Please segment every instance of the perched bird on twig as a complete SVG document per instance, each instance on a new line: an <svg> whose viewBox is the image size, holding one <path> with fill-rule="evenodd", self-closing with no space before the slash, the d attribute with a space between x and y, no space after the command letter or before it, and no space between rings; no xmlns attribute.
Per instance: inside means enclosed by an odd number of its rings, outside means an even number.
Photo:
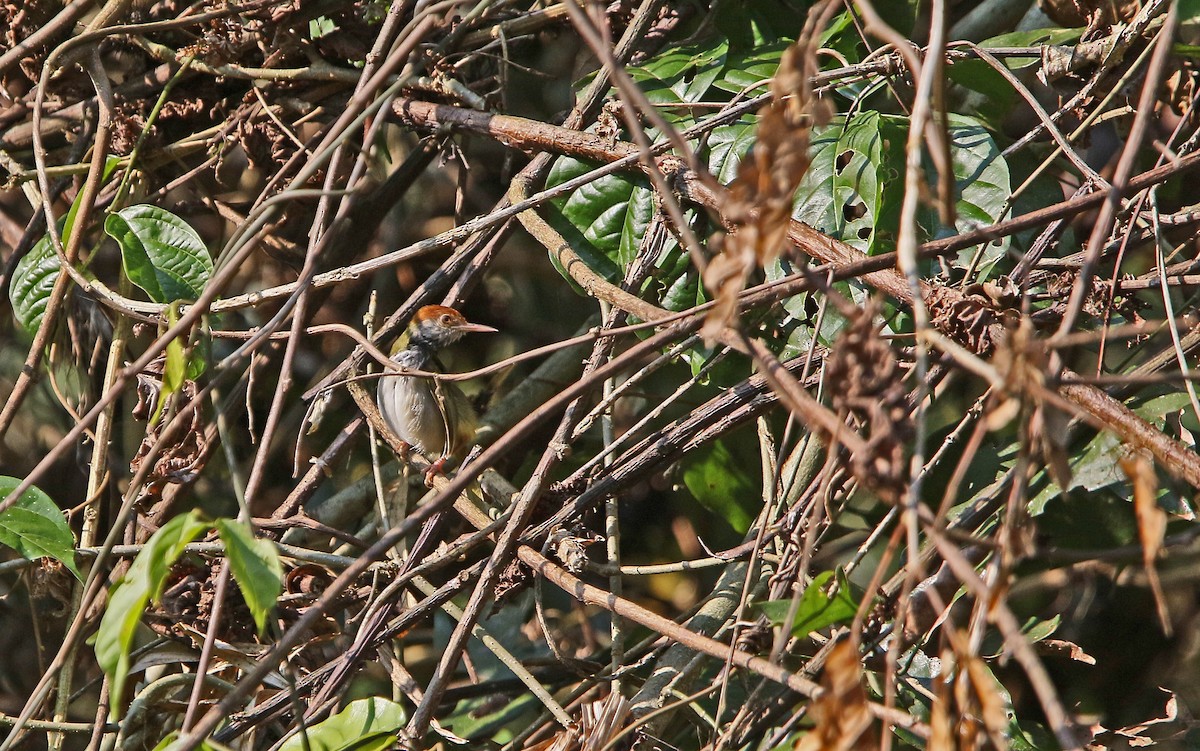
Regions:
<svg viewBox="0 0 1200 751"><path fill-rule="evenodd" d="M377 391L377 403L384 420L403 441L430 459L431 465L426 474L426 483L430 485L434 475L441 473L449 459L458 457L471 444L477 425L475 410L456 383L422 376L386 375L380 378ZM464 316L453 308L430 304L417 310L404 335L397 342L391 356L393 361L408 369L441 372L436 358L437 353L469 333L497 332L493 327L468 322Z"/></svg>

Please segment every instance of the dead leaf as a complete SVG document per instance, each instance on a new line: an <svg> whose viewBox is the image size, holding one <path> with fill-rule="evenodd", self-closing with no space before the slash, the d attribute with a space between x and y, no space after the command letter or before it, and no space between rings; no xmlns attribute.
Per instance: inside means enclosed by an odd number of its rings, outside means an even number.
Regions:
<svg viewBox="0 0 1200 751"><path fill-rule="evenodd" d="M965 656L961 658L966 668L966 675L969 676L972 690L979 707L986 731L994 747L1000 751L1007 751L1007 731L1008 725L1007 702L998 690L997 681L981 660L974 656Z"/></svg>
<svg viewBox="0 0 1200 751"><path fill-rule="evenodd" d="M701 333L710 342L733 321L738 297L754 270L774 262L782 253L786 244L795 192L809 165L809 134L814 112L809 74L816 66L810 29L806 27L806 33L783 53L779 67L771 83L772 100L761 112L753 148L741 163L722 210L729 232L720 243L720 251L704 271L704 285L714 296L715 306L709 313ZM818 13L823 6L818 4L813 13Z"/></svg>
<svg viewBox="0 0 1200 751"><path fill-rule="evenodd" d="M1130 481L1133 488L1133 501L1143 553L1143 564L1155 602L1157 611L1164 634L1169 637L1172 633L1170 618L1155 562L1161 552L1167 524L1167 513L1159 507L1157 500L1158 481L1152 462L1141 453L1130 453L1119 460L1120 467Z"/></svg>
<svg viewBox="0 0 1200 751"><path fill-rule="evenodd" d="M865 751L878 748L878 744L863 679L863 673L856 644L847 638L834 646L826 662L821 682L824 691L813 702L810 711L817 725L796 744L795 751Z"/></svg>

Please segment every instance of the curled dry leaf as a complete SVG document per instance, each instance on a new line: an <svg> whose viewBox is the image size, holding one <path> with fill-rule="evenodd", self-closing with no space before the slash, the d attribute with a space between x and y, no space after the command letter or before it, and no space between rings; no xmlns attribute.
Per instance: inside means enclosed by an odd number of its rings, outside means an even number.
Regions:
<svg viewBox="0 0 1200 751"><path fill-rule="evenodd" d="M1186 706L1181 713L1178 697L1174 692L1159 687L1168 696L1160 716L1122 728L1111 730L1098 725L1093 728L1093 738L1085 747L1090 751L1105 751L1109 749L1138 748L1162 745L1171 748L1191 747L1183 741L1200 727L1200 723L1186 712Z"/></svg>
<svg viewBox="0 0 1200 751"><path fill-rule="evenodd" d="M1035 648L1040 654L1058 656L1065 656L1071 660L1090 665L1096 665L1096 659L1087 653L1078 645L1070 641L1059 639L1044 639L1035 643Z"/></svg>
<svg viewBox="0 0 1200 751"><path fill-rule="evenodd" d="M1050 393L1045 384L1049 366L1049 352L1044 341L1036 336L1031 321L1023 318L1018 326L1009 328L1009 334L998 346L992 362L1004 380L1007 396L1030 405L1025 429L1028 442L1035 452L1040 455L1053 481L1061 488L1069 488L1072 478L1066 443L1070 417L1048 402L1045 397ZM989 426L1001 426L1000 419L989 419Z"/></svg>
<svg viewBox="0 0 1200 751"><path fill-rule="evenodd" d="M813 701L810 711L816 723L815 727L795 744L796 751L865 751L878 748L877 734L874 729L857 648L853 640L843 640L832 648L826 663L821 682L824 691Z"/></svg>
<svg viewBox="0 0 1200 751"><path fill-rule="evenodd" d="M1084 37L1090 39L1117 23L1131 20L1142 5L1141 0L1038 0L1038 4L1045 14L1059 25L1070 28L1087 26Z"/></svg>
<svg viewBox="0 0 1200 751"><path fill-rule="evenodd" d="M851 468L856 478L886 499L894 502L902 496L908 484L909 466L906 451L913 433L906 387L902 384L903 374L891 348L882 338L874 320L874 306L855 312L855 317L839 336L827 367L828 382L840 385L833 393L833 406L840 412L854 416L864 423L867 438L865 450L851 456Z"/></svg>
<svg viewBox="0 0 1200 751"><path fill-rule="evenodd" d="M1132 485L1134 506L1143 556L1143 564L1154 598L1163 633L1170 637L1172 629L1164 594L1156 568L1155 561L1161 552L1167 524L1167 513L1158 505L1157 496L1158 486L1157 477L1152 462L1141 453L1132 453L1121 458L1118 463Z"/></svg>
<svg viewBox="0 0 1200 751"><path fill-rule="evenodd" d="M815 61L807 35L785 51L771 85L772 101L761 111L754 148L741 163L722 213L730 229L704 273L704 283L715 299L715 305L706 320L702 333L710 341L733 320L738 295L755 269L773 262L782 253L790 224L795 192L809 165L809 133L812 121L820 117L817 110L823 105L812 100L809 71L815 70Z"/></svg>

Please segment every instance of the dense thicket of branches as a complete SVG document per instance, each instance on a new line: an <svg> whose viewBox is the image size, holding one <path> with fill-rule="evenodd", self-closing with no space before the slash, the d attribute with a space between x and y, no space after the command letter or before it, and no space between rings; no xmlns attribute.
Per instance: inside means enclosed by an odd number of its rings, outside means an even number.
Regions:
<svg viewBox="0 0 1200 751"><path fill-rule="evenodd" d="M0 3L0 252L12 316L0 316L0 582L0 712L9 748L385 748L389 747L799 749L1109 748L1195 741L1198 694L1195 490L1200 487L1200 400L1195 391L1196 167L1200 165L1194 3L1135 0L632 2L216 1ZM420 306L440 302L501 330L443 352L483 415L477 449L460 469L421 483L430 458L406 452L373 403L384 355Z"/></svg>

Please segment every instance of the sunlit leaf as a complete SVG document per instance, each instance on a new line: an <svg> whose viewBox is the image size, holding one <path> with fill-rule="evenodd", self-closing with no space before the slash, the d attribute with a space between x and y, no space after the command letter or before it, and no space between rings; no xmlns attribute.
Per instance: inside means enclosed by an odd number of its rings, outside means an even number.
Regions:
<svg viewBox="0 0 1200 751"><path fill-rule="evenodd" d="M269 541L256 538L247 524L233 520L221 519L216 522L217 531L224 544L231 571L254 618L258 630L261 634L265 627L267 617L273 609L282 590L283 570L275 546Z"/></svg>
<svg viewBox="0 0 1200 751"><path fill-rule="evenodd" d="M832 570L817 575L805 589L801 596L791 631L794 636L802 637L830 626L850 620L857 613L858 604L843 577L839 576L839 584L837 592L831 596L825 590L836 574ZM791 600L779 600L760 603L758 607L774 625L783 625L792 604Z"/></svg>
<svg viewBox="0 0 1200 751"><path fill-rule="evenodd" d="M138 624L147 604L160 598L167 578L175 561L182 555L187 545L212 526L194 510L188 514L176 517L165 524L149 539L132 563L128 572L110 591L108 604L93 641L98 663L108 676L110 683L110 704L114 716L120 717L124 689L129 675L130 652Z"/></svg>
<svg viewBox="0 0 1200 751"><path fill-rule="evenodd" d="M31 560L46 557L52 558L62 563L78 578L82 579L74 558L74 538L62 511L49 496L36 487L32 486L21 494L15 504L0 514L0 543L15 550L24 557ZM8 498L21 482L19 478L0 476L0 501Z"/></svg>
<svg viewBox="0 0 1200 751"><path fill-rule="evenodd" d="M203 241L195 230L182 219L163 209L147 205L134 205L109 215L105 222L105 231L117 241L121 248L123 264L129 279L143 290L156 302L167 303L198 298L213 271L213 264Z"/></svg>
<svg viewBox="0 0 1200 751"><path fill-rule="evenodd" d="M394 747L397 733L408 719L403 706L378 696L354 701L341 712L320 723L290 737L282 746L280 751L382 751Z"/></svg>

